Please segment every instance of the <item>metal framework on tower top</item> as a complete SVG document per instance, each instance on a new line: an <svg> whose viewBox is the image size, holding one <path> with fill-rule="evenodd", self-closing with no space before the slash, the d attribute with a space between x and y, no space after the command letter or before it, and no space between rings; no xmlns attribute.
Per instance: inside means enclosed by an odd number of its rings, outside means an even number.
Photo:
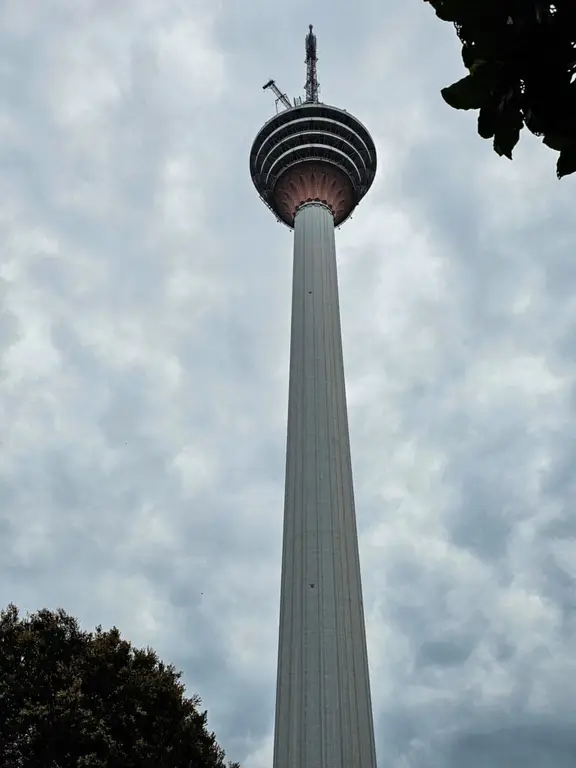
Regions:
<svg viewBox="0 0 576 768"><path fill-rule="evenodd" d="M273 91L276 97L276 114L263 125L253 143L250 155L250 171L253 182L261 198L280 221L292 229L294 216L283 208L278 197L283 178L294 169L307 167L326 170L329 165L333 174L343 174L351 191L345 216L337 215L336 227L343 223L370 188L375 175L377 162L374 142L365 126L350 113L319 101L318 94L316 37L313 33L313 27L309 24L309 32L306 36L306 53L307 75L305 101L298 97L292 104L284 92L277 87L273 79L263 87Z"/></svg>
<svg viewBox="0 0 576 768"><path fill-rule="evenodd" d="M276 110L278 114L280 104L285 109L289 109L293 107L298 107L305 103L319 103L319 85L317 75L317 40L316 36L313 32L313 25L310 24L308 33L305 40L307 77L305 85L305 99L300 96L294 98L292 104L286 94L280 90L276 84L275 80L271 79L263 86L264 90L268 89L272 90L276 97Z"/></svg>

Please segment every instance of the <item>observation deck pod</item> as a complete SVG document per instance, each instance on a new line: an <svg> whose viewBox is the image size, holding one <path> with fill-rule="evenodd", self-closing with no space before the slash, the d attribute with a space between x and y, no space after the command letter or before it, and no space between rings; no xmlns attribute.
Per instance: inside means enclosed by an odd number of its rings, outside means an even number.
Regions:
<svg viewBox="0 0 576 768"><path fill-rule="evenodd" d="M318 200L329 205L334 215L334 222L337 226L345 221L371 186L375 175L377 164L375 145L368 131L361 122L347 112L326 104L307 102L282 111L266 122L254 140L250 155L250 171L253 182L261 198L280 220L292 229L296 211L303 202Z"/></svg>

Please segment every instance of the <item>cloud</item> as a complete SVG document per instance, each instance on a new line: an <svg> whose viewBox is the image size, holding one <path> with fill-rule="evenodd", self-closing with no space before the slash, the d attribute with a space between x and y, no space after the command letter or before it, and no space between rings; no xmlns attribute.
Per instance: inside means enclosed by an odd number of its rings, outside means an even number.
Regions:
<svg viewBox="0 0 576 768"><path fill-rule="evenodd" d="M346 370L379 763L390 767L566 765L575 748L570 733L575 644L573 487L574 343L572 181L555 182L552 156L531 137L523 138L513 163L500 159L475 134L474 117L446 109L438 89L459 77L459 51L453 31L417 4L367 2L352 16L341 1L310 11L304 0L285 8L260 2L74 2L5 3L0 13L1 49L0 186L0 511L0 598L28 610L62 605L88 627L116 624L136 644L154 646L163 658L183 669L188 689L202 695L211 726L231 757L252 768L270 764L274 706L289 336L291 235L261 206L249 179L247 161L251 140L274 106L260 86L271 75L292 95L301 90L304 33L312 20L319 36L322 96L359 115L378 142L379 170L375 187L337 237Z"/></svg>

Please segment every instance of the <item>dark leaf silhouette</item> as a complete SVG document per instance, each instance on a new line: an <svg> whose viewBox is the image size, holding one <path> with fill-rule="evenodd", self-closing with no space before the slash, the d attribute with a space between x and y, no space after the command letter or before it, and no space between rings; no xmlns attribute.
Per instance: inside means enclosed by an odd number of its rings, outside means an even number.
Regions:
<svg viewBox="0 0 576 768"><path fill-rule="evenodd" d="M432 5L438 17L453 24L462 43L462 60L470 75L441 90L444 99L453 109L479 109L478 132L482 138L493 139L494 150L500 155L510 158L524 127L543 139L546 146L561 153L557 165L557 174L559 178L575 172L574 155L576 144L576 3L572 0L434 0L424 0Z"/></svg>

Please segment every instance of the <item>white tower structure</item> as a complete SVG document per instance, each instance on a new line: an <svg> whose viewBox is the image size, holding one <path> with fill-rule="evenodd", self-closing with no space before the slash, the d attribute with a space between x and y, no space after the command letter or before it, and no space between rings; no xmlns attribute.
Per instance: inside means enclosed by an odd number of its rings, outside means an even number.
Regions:
<svg viewBox="0 0 576 768"><path fill-rule="evenodd" d="M376 768L376 761L350 451L339 306L334 228L345 221L371 186L376 170L375 144L365 127L349 113L319 102L316 69L316 39L311 27L306 39L306 97L291 103L272 80L263 87L272 89L283 108L262 127L253 144L250 157L251 176L260 196L278 219L294 230L294 253L287 448L274 760L274 768Z"/></svg>

